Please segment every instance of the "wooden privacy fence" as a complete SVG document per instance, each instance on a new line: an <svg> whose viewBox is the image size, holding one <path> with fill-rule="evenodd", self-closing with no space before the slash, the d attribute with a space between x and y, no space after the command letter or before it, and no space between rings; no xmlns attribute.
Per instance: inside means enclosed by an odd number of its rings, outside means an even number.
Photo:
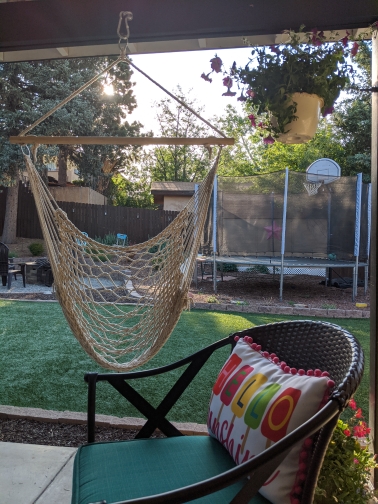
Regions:
<svg viewBox="0 0 378 504"><path fill-rule="evenodd" d="M155 236L168 226L179 213L174 211L154 210L140 208L120 207L69 202L58 202L59 206L67 213L68 217L79 230L87 232L91 238L98 236L102 237L107 234L114 233L128 234L129 243L141 243ZM20 183L17 222L17 237L30 238L43 238L33 195L30 190L26 188ZM2 234L4 222L7 188L0 188L0 226L0 235Z"/></svg>

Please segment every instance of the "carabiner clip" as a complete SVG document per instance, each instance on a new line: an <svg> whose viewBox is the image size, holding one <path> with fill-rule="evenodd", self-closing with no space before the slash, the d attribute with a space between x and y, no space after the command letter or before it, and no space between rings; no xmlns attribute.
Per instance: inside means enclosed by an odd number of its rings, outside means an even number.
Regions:
<svg viewBox="0 0 378 504"><path fill-rule="evenodd" d="M117 34L119 37L119 41L118 45L120 50L120 54L121 58L126 59L127 55L128 44L128 40L130 33L128 22L133 19L133 14L129 11L121 11L120 13L118 26L117 30ZM126 28L126 34L121 33L122 25L123 20ZM127 41L123 46L121 42L123 40Z"/></svg>
<svg viewBox="0 0 378 504"><path fill-rule="evenodd" d="M130 35L130 29L129 31L128 21L130 21L134 18L132 12L128 11L121 11L119 17L119 21L117 30L117 34L120 40L125 40L127 41ZM121 31L122 27L122 23L123 19L125 23L126 33L127 34L123 34Z"/></svg>

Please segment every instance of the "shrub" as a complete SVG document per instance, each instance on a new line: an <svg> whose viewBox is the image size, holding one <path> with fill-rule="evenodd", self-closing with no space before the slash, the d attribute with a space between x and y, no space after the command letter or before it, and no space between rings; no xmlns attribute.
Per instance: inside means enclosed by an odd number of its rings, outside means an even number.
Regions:
<svg viewBox="0 0 378 504"><path fill-rule="evenodd" d="M86 249L86 253L90 256L93 261L98 262L106 262L111 259L110 258L111 256L106 255L104 250L98 249L91 247L87 247Z"/></svg>
<svg viewBox="0 0 378 504"><path fill-rule="evenodd" d="M43 251L43 245L40 243L31 243L28 248L33 256L37 256L42 255Z"/></svg>
<svg viewBox="0 0 378 504"><path fill-rule="evenodd" d="M225 263L221 264L217 264L217 270L219 271L223 271L223 273L233 272L237 272L238 270L238 268L236 264L230 263Z"/></svg>
<svg viewBox="0 0 378 504"><path fill-rule="evenodd" d="M219 300L215 297L217 296L212 295L207 298L207 303L214 304L212 303L216 304L219 304Z"/></svg>
<svg viewBox="0 0 378 504"><path fill-rule="evenodd" d="M110 233L110 234L105 235L103 238L95 236L95 241L102 244L111 246L116 244L117 238L115 234Z"/></svg>
<svg viewBox="0 0 378 504"><path fill-rule="evenodd" d="M16 253L14 252L9 252L8 257L9 259L18 257Z"/></svg>
<svg viewBox="0 0 378 504"><path fill-rule="evenodd" d="M368 503L372 496L372 492L368 488L371 470L378 467L375 461L375 457L369 450L369 441L368 437L370 430L364 420L361 409L357 407L355 401L351 400L349 406L354 412L349 419L344 421L339 419L325 457L318 481L314 502L316 504L340 503L345 504L359 504Z"/></svg>
<svg viewBox="0 0 378 504"><path fill-rule="evenodd" d="M269 270L267 266L263 265L254 265L256 266L248 267L246 271L250 273L256 273L269 274Z"/></svg>

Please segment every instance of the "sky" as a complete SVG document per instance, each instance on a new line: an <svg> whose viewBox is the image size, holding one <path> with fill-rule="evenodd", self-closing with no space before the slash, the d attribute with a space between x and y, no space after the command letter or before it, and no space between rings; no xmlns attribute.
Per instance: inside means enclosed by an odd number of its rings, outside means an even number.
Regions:
<svg viewBox="0 0 378 504"><path fill-rule="evenodd" d="M221 96L228 89L222 85L222 74L212 74L213 82L209 83L201 78L202 72L207 73L211 71L210 60L217 54L222 60L227 71L235 60L239 67L246 64L251 51L250 47L240 49L208 50L172 53L163 53L139 55L132 55L132 62L165 88L174 94L179 84L185 95L191 90L190 97L197 100L197 105L205 107L201 115L208 120L216 115L221 116L227 104L231 104L240 109L240 103L235 98ZM138 105L135 111L128 117L128 121L139 120L144 126L144 131L154 131L155 136L159 132L153 103L168 97L163 91L134 69L131 81L136 83L133 89ZM235 84L231 91L237 91Z"/></svg>

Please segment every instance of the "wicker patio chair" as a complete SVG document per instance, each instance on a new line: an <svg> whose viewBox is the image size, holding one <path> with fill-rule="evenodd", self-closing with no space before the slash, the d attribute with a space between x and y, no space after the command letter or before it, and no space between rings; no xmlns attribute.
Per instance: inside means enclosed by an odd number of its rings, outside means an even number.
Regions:
<svg viewBox="0 0 378 504"><path fill-rule="evenodd" d="M364 358L360 345L352 335L338 326L324 322L304 321L289 321L254 327L234 334L203 349L188 357L168 366L152 370L123 373L86 374L85 379L88 383L88 444L79 448L74 464L72 504L105 503L175 503L193 501L212 504L229 502L235 504L251 503L255 504L270 503L257 492L283 460L295 444L313 435L313 440L307 463L308 467L302 494L296 502L307 504L312 503L318 476L327 447L340 414L345 408L358 386L363 374ZM237 466L219 441L209 436L184 436L165 417L201 368L215 351L227 345L235 346L234 336L250 336L268 352L277 354L291 366L300 369L326 369L335 384L329 398L323 407L306 422L258 455ZM134 440L109 443L94 443L96 383L100 381L108 382L146 417L147 421ZM131 380L154 376L176 369L185 365L185 370L157 408L152 407L130 384ZM167 439L148 439L157 428L166 435ZM156 462L156 446L162 451L162 459ZM216 454L211 464L207 463L209 450ZM124 456L125 450L129 452L129 458Z"/></svg>

